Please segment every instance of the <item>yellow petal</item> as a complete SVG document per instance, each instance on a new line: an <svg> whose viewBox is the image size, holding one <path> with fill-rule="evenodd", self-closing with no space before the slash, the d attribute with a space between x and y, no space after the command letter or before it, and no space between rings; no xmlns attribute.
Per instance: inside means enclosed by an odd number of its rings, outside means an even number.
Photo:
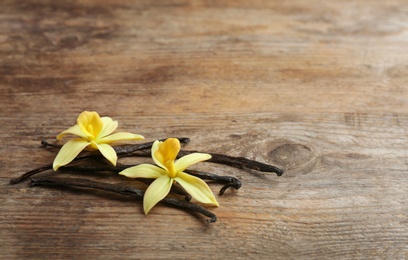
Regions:
<svg viewBox="0 0 408 260"><path fill-rule="evenodd" d="M89 137L97 137L101 131L103 127L103 123L101 119L98 114L98 113L94 112L84 111L78 116L77 121L78 126L79 125L80 129L83 133Z"/></svg>
<svg viewBox="0 0 408 260"><path fill-rule="evenodd" d="M160 201L167 196L171 188L172 184L172 179L167 176L168 175L164 175L152 182L150 186L147 189L144 195L143 204L145 214L148 214L151 209Z"/></svg>
<svg viewBox="0 0 408 260"><path fill-rule="evenodd" d="M176 138L169 138L163 142L159 144L158 148L154 153L153 155L170 173L175 175L175 171L174 162L180 150L180 143L178 139Z"/></svg>
<svg viewBox="0 0 408 260"><path fill-rule="evenodd" d="M106 144L97 144L94 142L93 142L97 147L98 149L104 157L108 160L115 166L116 166L117 159L117 155L115 151L110 145Z"/></svg>
<svg viewBox="0 0 408 260"><path fill-rule="evenodd" d="M216 206L220 206L213 194L211 190L205 182L199 178L190 175L183 172L179 172L174 180L176 180L193 198L202 203L209 204Z"/></svg>
<svg viewBox="0 0 408 260"><path fill-rule="evenodd" d="M77 125L75 125L71 127L57 135L57 139L60 140L66 135L68 134L72 134L80 137L85 139L88 137L83 133L82 133L79 126Z"/></svg>
<svg viewBox="0 0 408 260"><path fill-rule="evenodd" d="M55 159L54 158L53 167L53 168L55 172L59 167L66 165L72 161L84 148L90 144L90 143L84 140L85 139L76 138L69 141L65 144L63 146L60 150Z"/></svg>
<svg viewBox="0 0 408 260"><path fill-rule="evenodd" d="M116 141L131 140L141 140L145 138L141 135L124 132L119 132L121 133L117 133L107 136L104 137L99 140L99 143L111 143Z"/></svg>
<svg viewBox="0 0 408 260"><path fill-rule="evenodd" d="M167 163L167 162L175 160L180 150L180 143L178 139L176 138L169 138L163 142L159 147L160 148L156 151L156 155L160 154L163 158L163 162Z"/></svg>
<svg viewBox="0 0 408 260"><path fill-rule="evenodd" d="M102 138L112 133L118 127L118 123L117 121L113 121L110 117L102 117L101 120L103 124L103 127L101 131L98 136L98 138Z"/></svg>
<svg viewBox="0 0 408 260"><path fill-rule="evenodd" d="M143 164L128 168L120 172L119 174L131 178L152 178L156 179L162 176L162 175L166 175L166 171L163 169L154 165L148 164Z"/></svg>
<svg viewBox="0 0 408 260"><path fill-rule="evenodd" d="M200 153L193 153L182 157L175 162L175 167L178 172L184 171L186 168L190 166L199 162L207 160L211 158L211 156L210 154Z"/></svg>
<svg viewBox="0 0 408 260"><path fill-rule="evenodd" d="M157 158L155 154L156 154L156 152L159 148L159 147L163 142L156 140L153 144L151 150L151 154L153 161L154 159L155 164L164 169L166 169L166 167L162 164L160 160L162 158Z"/></svg>

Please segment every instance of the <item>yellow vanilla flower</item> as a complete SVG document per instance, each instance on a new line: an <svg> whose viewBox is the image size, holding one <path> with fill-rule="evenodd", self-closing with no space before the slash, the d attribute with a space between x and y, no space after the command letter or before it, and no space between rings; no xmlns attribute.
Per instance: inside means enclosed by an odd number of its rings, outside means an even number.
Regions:
<svg viewBox="0 0 408 260"><path fill-rule="evenodd" d="M59 141L67 134L72 134L77 136L80 138L75 138L64 144L53 162L53 168L55 171L60 167L66 165L72 161L82 150L86 148L90 150L99 150L104 157L114 165L116 165L117 159L117 155L114 149L109 144L116 141L129 140L136 140L145 139L141 135L124 132L110 134L118 127L118 122L108 117L101 117L95 112L84 111L77 117L77 124L62 132L56 137Z"/></svg>
<svg viewBox="0 0 408 260"><path fill-rule="evenodd" d="M146 191L144 197L144 212L146 214L160 201L167 196L170 191L172 184L176 182L180 184L193 198L202 203L218 206L219 204L207 184L201 179L183 172L188 167L196 163L210 159L212 155L201 153L193 153L182 157L176 161L175 160L180 150L180 143L178 139L174 138L170 138L163 142L159 141L155 141L152 147L151 152L152 157L157 166L148 164L143 164L123 170L120 174L132 178L152 178L157 179L151 183L151 184Z"/></svg>

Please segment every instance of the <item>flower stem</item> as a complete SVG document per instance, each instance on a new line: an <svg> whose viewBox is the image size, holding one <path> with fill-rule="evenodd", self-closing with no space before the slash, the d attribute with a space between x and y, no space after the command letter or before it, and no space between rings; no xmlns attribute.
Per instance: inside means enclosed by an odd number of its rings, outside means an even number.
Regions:
<svg viewBox="0 0 408 260"><path fill-rule="evenodd" d="M123 195L130 196L140 199L142 199L144 195L144 191L137 189L133 187L94 181L88 179L82 178L70 178L48 177L43 177L41 178L35 178L31 180L31 186L56 186L77 187L81 187L101 190L108 191L116 193ZM168 205L188 210L202 214L208 217L207 222L211 223L216 222L217 218L216 215L209 211L205 208L199 205L194 204L189 202L180 200L173 198L165 198L160 202L162 202Z"/></svg>

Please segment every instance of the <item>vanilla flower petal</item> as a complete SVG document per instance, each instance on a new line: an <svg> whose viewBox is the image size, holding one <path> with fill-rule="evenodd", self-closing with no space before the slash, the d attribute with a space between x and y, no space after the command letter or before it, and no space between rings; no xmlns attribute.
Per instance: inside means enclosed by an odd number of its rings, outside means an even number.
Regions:
<svg viewBox="0 0 408 260"><path fill-rule="evenodd" d="M79 125L80 129L88 138L92 138L92 139L99 135L103 127L103 123L101 119L98 114L99 113L85 111L78 116L77 123Z"/></svg>
<svg viewBox="0 0 408 260"><path fill-rule="evenodd" d="M154 142L151 149L151 154L152 158L155 163L155 164L164 169L166 169L166 168L161 162L157 157L156 159L156 152L159 148L159 147L163 142L157 140L157 141Z"/></svg>
<svg viewBox="0 0 408 260"><path fill-rule="evenodd" d="M75 125L57 135L57 139L60 140L66 135L68 134L72 134L80 137L84 139L88 137L83 133L81 131L79 126L77 125Z"/></svg>
<svg viewBox="0 0 408 260"><path fill-rule="evenodd" d="M176 170L181 172L183 171L188 167L199 162L207 160L211 158L211 155L202 153L191 153L193 154L189 154L182 157L175 162L175 168L178 169Z"/></svg>
<svg viewBox="0 0 408 260"><path fill-rule="evenodd" d="M154 165L148 164L141 164L136 166L128 168L120 172L119 174L131 178L151 178L156 179L164 175L166 175L166 171L163 169Z"/></svg>
<svg viewBox="0 0 408 260"><path fill-rule="evenodd" d="M219 204L213 194L211 190L205 182L199 178L190 175L183 172L179 172L177 176L177 177L173 179L180 184L193 198L202 203L213 205L215 206L219 206Z"/></svg>
<svg viewBox="0 0 408 260"><path fill-rule="evenodd" d="M163 142L159 142L157 146L157 143L152 149L152 156L155 162L160 166L169 171L170 177L173 178L176 174L176 169L174 164L174 160L175 160L180 150L180 143L178 139L176 138L168 138Z"/></svg>
<svg viewBox="0 0 408 260"><path fill-rule="evenodd" d="M145 214L148 214L151 209L160 201L167 196L170 191L172 184L173 180L167 175L164 175L152 182L145 192L143 205Z"/></svg>
<svg viewBox="0 0 408 260"><path fill-rule="evenodd" d="M99 143L104 143L108 144L116 141L131 140L140 140L144 139L144 137L140 135L126 132L118 132L120 133L115 133L108 136L106 136L100 139Z"/></svg>
<svg viewBox="0 0 408 260"><path fill-rule="evenodd" d="M115 151L110 145L106 144L97 144L95 143L98 149L104 157L108 160L115 166L116 166L117 159L117 155Z"/></svg>
<svg viewBox="0 0 408 260"><path fill-rule="evenodd" d="M156 159L160 161L163 165L167 166L168 163L173 162L176 158L180 150L180 143L178 139L176 138L169 138L163 142L158 148L154 155L155 155Z"/></svg>
<svg viewBox="0 0 408 260"><path fill-rule="evenodd" d="M71 162L84 148L90 144L90 143L80 138L76 138L69 141L65 144L63 146L60 150L55 159L53 163L53 168L55 171L60 167L65 165Z"/></svg>
<svg viewBox="0 0 408 260"><path fill-rule="evenodd" d="M99 135L100 137L104 137L110 134L117 129L118 125L118 121L114 121L109 117L103 117L101 118L103 125L103 127Z"/></svg>

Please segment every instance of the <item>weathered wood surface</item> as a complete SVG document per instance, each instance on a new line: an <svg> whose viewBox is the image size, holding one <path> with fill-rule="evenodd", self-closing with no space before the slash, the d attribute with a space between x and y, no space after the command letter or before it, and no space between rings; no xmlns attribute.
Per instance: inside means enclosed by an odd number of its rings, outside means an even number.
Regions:
<svg viewBox="0 0 408 260"><path fill-rule="evenodd" d="M0 114L2 125L0 132L0 249L2 258L67 259L113 258L118 259L157 258L212 259L350 259L377 258L400 259L408 258L408 178L407 174L408 86L408 4L404 1L137 1L114 0L94 1L6 1L0 2ZM71 189L29 188L27 182L11 186L9 180L35 167L52 162L56 151L40 148L41 139L53 140L56 134L74 123L77 115L86 108L119 120L121 130L144 134L148 140L173 136L191 136L190 149L244 156L283 167L286 171L283 176L244 171L207 163L196 166L201 169L240 178L244 184L238 192L228 191L219 200L221 206L211 210L219 216L216 223L208 224L184 211L159 205L147 216L143 215L140 201L105 193ZM115 182L117 177L103 175L94 178ZM221 186L215 184L210 186L216 192Z"/></svg>

